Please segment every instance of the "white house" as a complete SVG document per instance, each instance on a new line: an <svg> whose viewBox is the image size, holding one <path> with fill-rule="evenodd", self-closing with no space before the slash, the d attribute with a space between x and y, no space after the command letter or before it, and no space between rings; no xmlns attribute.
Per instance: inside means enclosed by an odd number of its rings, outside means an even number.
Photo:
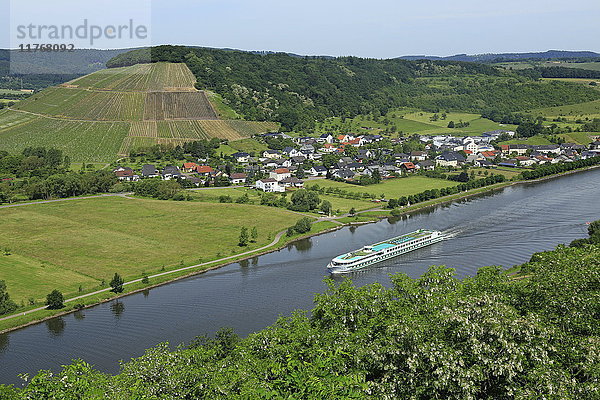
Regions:
<svg viewBox="0 0 600 400"><path fill-rule="evenodd" d="M279 185L279 183L274 179L269 179L271 178L267 179L264 179L256 181L255 185L256 189L261 190L261 191L270 193L271 192L285 192L285 187Z"/></svg>
<svg viewBox="0 0 600 400"><path fill-rule="evenodd" d="M326 176L327 172L328 171L326 167L322 166L314 166L308 171L311 176Z"/></svg>
<svg viewBox="0 0 600 400"><path fill-rule="evenodd" d="M277 181L281 181L287 178L291 178L291 172L289 169L285 168L278 168L271 172L270 173L270 177L271 179L275 179Z"/></svg>
<svg viewBox="0 0 600 400"><path fill-rule="evenodd" d="M331 134L325 133L326 134L322 134L318 139L317 137L317 142L322 143L333 143L334 139L334 138Z"/></svg>
<svg viewBox="0 0 600 400"><path fill-rule="evenodd" d="M243 173L232 173L230 176L230 180L232 184L237 185L241 184L245 184L247 180L247 174Z"/></svg>
<svg viewBox="0 0 600 400"><path fill-rule="evenodd" d="M475 141L471 139L472 140L466 140L463 142L463 146L462 150L466 151L470 151L474 153L478 151L479 147L475 142Z"/></svg>
<svg viewBox="0 0 600 400"><path fill-rule="evenodd" d="M250 158L250 156L248 153L243 152L239 152L232 154L232 156L238 163L245 163L249 162Z"/></svg>
<svg viewBox="0 0 600 400"><path fill-rule="evenodd" d="M262 154L264 158L273 159L277 159L281 158L281 154L279 151L270 149L265 151Z"/></svg>
<svg viewBox="0 0 600 400"><path fill-rule="evenodd" d="M412 151L410 154L410 160L413 161L425 161L427 158L427 153L422 151Z"/></svg>

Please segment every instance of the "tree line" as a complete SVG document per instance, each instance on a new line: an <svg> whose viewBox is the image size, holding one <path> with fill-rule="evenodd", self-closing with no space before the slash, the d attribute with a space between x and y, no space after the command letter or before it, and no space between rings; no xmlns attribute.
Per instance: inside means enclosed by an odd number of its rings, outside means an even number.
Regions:
<svg viewBox="0 0 600 400"><path fill-rule="evenodd" d="M576 169L588 167L600 164L600 156L589 158L566 163L548 164L540 166L532 170L527 170L520 173L522 179L531 180L542 178L542 177L556 174L574 170Z"/></svg>
<svg viewBox="0 0 600 400"><path fill-rule="evenodd" d="M403 196L397 199L391 199L388 201L387 208L393 209L400 207L411 205L446 196L460 193L466 191L491 185L499 183L505 182L506 178L502 175L493 175L483 178L469 181L455 186L451 186L446 188L426 190L417 194L407 196Z"/></svg>

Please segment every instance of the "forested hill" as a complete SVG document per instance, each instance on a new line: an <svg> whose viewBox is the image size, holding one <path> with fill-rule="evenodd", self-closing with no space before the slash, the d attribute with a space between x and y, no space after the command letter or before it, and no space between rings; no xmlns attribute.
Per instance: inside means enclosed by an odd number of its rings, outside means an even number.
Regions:
<svg viewBox="0 0 600 400"><path fill-rule="evenodd" d="M475 112L494 110L505 113L543 107L570 104L599 99L600 92L582 87L560 82L539 82L532 78L482 64L453 61L412 61L396 59L381 60L346 57L333 59L318 57L296 57L285 54L254 54L246 52L176 46L160 46L152 49L152 61L185 62L196 76L199 88L212 90L222 95L226 102L248 119L278 121L287 129L311 129L316 121L331 116L353 117L358 114L385 114L390 108L409 106L429 111L449 110ZM145 61L147 53L134 51L119 55L108 62L107 67L117 67L130 65Z"/></svg>

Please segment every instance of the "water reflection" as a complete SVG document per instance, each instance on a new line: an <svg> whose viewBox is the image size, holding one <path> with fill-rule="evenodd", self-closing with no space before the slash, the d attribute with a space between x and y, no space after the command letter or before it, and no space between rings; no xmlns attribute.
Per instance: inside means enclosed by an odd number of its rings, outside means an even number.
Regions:
<svg viewBox="0 0 600 400"><path fill-rule="evenodd" d="M248 259L244 259L239 262L239 264L242 269L246 269L249 268L250 264L249 260Z"/></svg>
<svg viewBox="0 0 600 400"><path fill-rule="evenodd" d="M62 317L58 317L56 318L50 319L46 321L46 326L51 336L56 337L60 337L64 332L65 326L66 328L66 323L64 319Z"/></svg>
<svg viewBox="0 0 600 400"><path fill-rule="evenodd" d="M0 334L0 354L5 352L8 348L10 339L8 334Z"/></svg>
<svg viewBox="0 0 600 400"><path fill-rule="evenodd" d="M312 242L311 238L307 238L302 240L296 241L288 245L288 250L291 251L295 249L299 252L305 252L310 251L313 245Z"/></svg>
<svg viewBox="0 0 600 400"><path fill-rule="evenodd" d="M116 302L111 303L110 308L116 319L119 319L122 315L125 309L125 307L124 303L119 301L114 301Z"/></svg>
<svg viewBox="0 0 600 400"><path fill-rule="evenodd" d="M83 311L81 310L79 310L74 313L73 314L75 320L83 320L85 317L85 315Z"/></svg>
<svg viewBox="0 0 600 400"><path fill-rule="evenodd" d="M142 293L145 299L146 298L148 297L150 293L150 289L144 289L142 292Z"/></svg>

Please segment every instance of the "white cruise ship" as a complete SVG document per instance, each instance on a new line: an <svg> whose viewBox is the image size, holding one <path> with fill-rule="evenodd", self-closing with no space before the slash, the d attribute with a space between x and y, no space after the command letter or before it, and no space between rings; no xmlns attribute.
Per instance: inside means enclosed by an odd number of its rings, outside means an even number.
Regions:
<svg viewBox="0 0 600 400"><path fill-rule="evenodd" d="M441 232L421 229L417 231L374 244L352 252L335 257L327 267L328 271L332 274L338 274L352 272L400 255L432 244L441 241L444 237Z"/></svg>

